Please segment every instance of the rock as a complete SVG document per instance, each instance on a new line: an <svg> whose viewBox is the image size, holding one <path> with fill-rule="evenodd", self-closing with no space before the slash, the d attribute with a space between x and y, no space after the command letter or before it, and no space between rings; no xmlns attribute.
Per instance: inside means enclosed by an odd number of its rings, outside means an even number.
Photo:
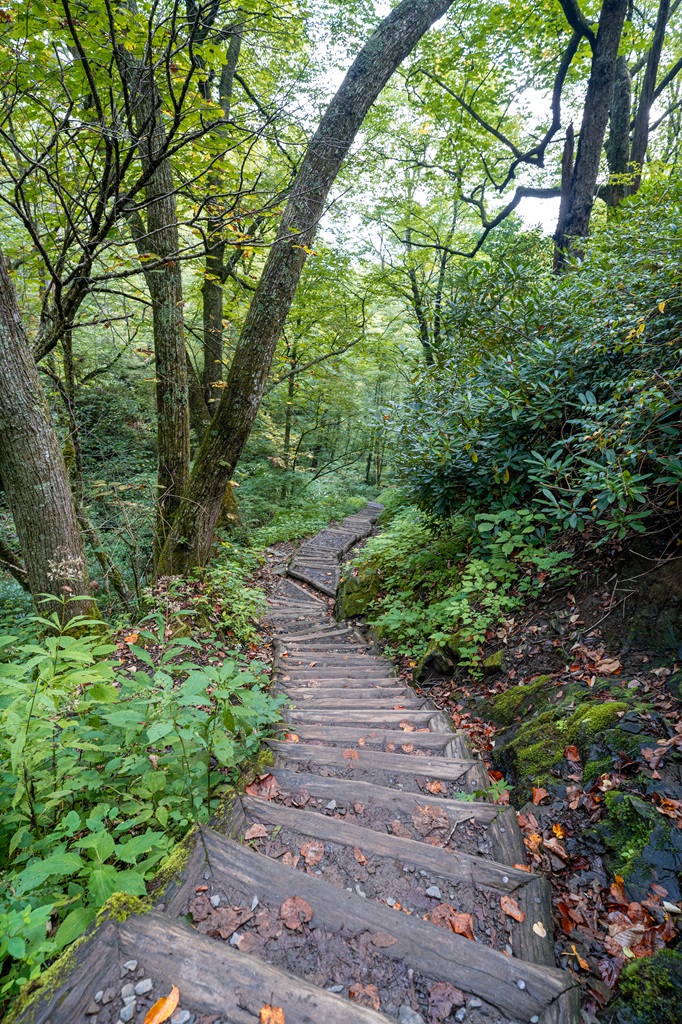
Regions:
<svg viewBox="0 0 682 1024"><path fill-rule="evenodd" d="M343 992L343 986L341 985L335 985L328 988L327 989L330 993L337 994Z"/></svg>
<svg viewBox="0 0 682 1024"><path fill-rule="evenodd" d="M332 799L332 800L328 802L325 806L325 809L332 810L332 811L336 809L337 808L337 804L336 800Z"/></svg>
<svg viewBox="0 0 682 1024"><path fill-rule="evenodd" d="M433 885L425 890L425 895L434 899L441 900L442 896L440 888L437 885Z"/></svg>
<svg viewBox="0 0 682 1024"><path fill-rule="evenodd" d="M133 996L128 996L123 999L123 1001L124 1005L128 1005L136 1001L136 999L135 995L131 995Z"/></svg>
<svg viewBox="0 0 682 1024"><path fill-rule="evenodd" d="M92 1000L89 1004L85 1012L87 1016L92 1016L98 1014L100 1007L96 1001Z"/></svg>
<svg viewBox="0 0 682 1024"><path fill-rule="evenodd" d="M108 987L104 992L101 1001L103 1005L106 1005L113 1001L116 997L116 991L113 987Z"/></svg>
<svg viewBox="0 0 682 1024"><path fill-rule="evenodd" d="M128 1024L132 1019L134 1015L136 1007L136 1002L134 1001L124 1006L120 1011L119 1017L123 1024Z"/></svg>
<svg viewBox="0 0 682 1024"><path fill-rule="evenodd" d="M216 894L210 897L210 901L211 905L215 908L219 906L220 904L220 900L221 900L220 896Z"/></svg>
<svg viewBox="0 0 682 1024"><path fill-rule="evenodd" d="M420 1014L415 1011L407 1004L404 1004L399 1007L398 1018L401 1024L425 1024L424 1019Z"/></svg>
<svg viewBox="0 0 682 1024"><path fill-rule="evenodd" d="M361 615L366 611L378 594L381 588L381 579L373 573L367 578L360 575L354 576L350 575L342 579L338 589L336 603L336 614L338 618L343 619Z"/></svg>
<svg viewBox="0 0 682 1024"><path fill-rule="evenodd" d="M487 657L482 663L482 668L485 675L491 675L503 671L505 667L505 652L501 649Z"/></svg>
<svg viewBox="0 0 682 1024"><path fill-rule="evenodd" d="M94 999L95 1003L99 1004L102 1000L104 994L104 990L100 990L95 994Z"/></svg>
<svg viewBox="0 0 682 1024"><path fill-rule="evenodd" d="M133 995L134 995L135 988L132 983L128 983L122 987L121 992L121 997L124 999Z"/></svg>
<svg viewBox="0 0 682 1024"><path fill-rule="evenodd" d="M135 959L131 959L123 964L124 969L131 972L136 970L139 962Z"/></svg>
<svg viewBox="0 0 682 1024"><path fill-rule="evenodd" d="M413 682L422 684L429 681L430 677L444 675L452 672L457 665L457 657L450 650L434 645L428 649L413 669Z"/></svg>
<svg viewBox="0 0 682 1024"><path fill-rule="evenodd" d="M462 1007L462 1008L458 1009L455 1015L455 1020L459 1022L464 1021L466 1016L467 1012L466 1008Z"/></svg>
<svg viewBox="0 0 682 1024"><path fill-rule="evenodd" d="M387 905L390 907L394 907L396 903L395 899L389 896L386 900Z"/></svg>
<svg viewBox="0 0 682 1024"><path fill-rule="evenodd" d="M192 1015L189 1010L183 1009L179 1009L170 1017L171 1024L188 1024Z"/></svg>
<svg viewBox="0 0 682 1024"><path fill-rule="evenodd" d="M467 1009L476 1009L482 1007L483 1004L481 1000L475 997L471 997L467 1002Z"/></svg>
<svg viewBox="0 0 682 1024"><path fill-rule="evenodd" d="M151 978L146 978L138 982L135 986L135 993L138 995L142 995L147 993L151 991L153 987L153 982Z"/></svg>

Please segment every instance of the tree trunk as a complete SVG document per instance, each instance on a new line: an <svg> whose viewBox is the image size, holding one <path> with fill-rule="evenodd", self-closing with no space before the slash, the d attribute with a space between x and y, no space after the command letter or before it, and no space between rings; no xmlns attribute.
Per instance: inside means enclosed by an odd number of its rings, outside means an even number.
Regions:
<svg viewBox="0 0 682 1024"><path fill-rule="evenodd" d="M563 255L558 243L566 218L569 205L571 184L574 162L574 148L575 144L573 123L568 125L562 154L561 171L561 193L558 223L554 238L555 243L553 267L554 273L558 273L562 267Z"/></svg>
<svg viewBox="0 0 682 1024"><path fill-rule="evenodd" d="M605 145L609 168L609 183L606 190L607 205L612 208L616 208L626 194L626 176L629 170L630 144L631 92L631 79L626 57L621 55L617 58L611 108L609 137Z"/></svg>
<svg viewBox="0 0 682 1024"><path fill-rule="evenodd" d="M165 573L182 573L207 562L224 493L250 432L260 404L277 341L293 300L307 252L313 241L330 188L366 114L393 73L434 21L444 15L453 0L401 0L369 39L354 62L326 112L306 152L243 327L219 406L197 454L191 476L158 566Z"/></svg>
<svg viewBox="0 0 682 1024"><path fill-rule="evenodd" d="M597 34L593 49L591 72L586 94L576 160L572 175L565 219L558 226L555 238L559 252L558 267L563 268L569 251L581 256L579 240L587 237L604 139L612 96L617 54L629 0L603 0Z"/></svg>
<svg viewBox="0 0 682 1024"><path fill-rule="evenodd" d="M12 513L24 560L28 584L36 606L44 614L58 609L65 623L78 614L100 618L96 603L90 596L85 555L66 467L33 356L21 326L19 308L5 257L0 253L0 455L0 475ZM83 597L62 606L62 598ZM53 595L56 600L43 604L44 595Z"/></svg>
<svg viewBox="0 0 682 1024"><path fill-rule="evenodd" d="M670 0L660 0L652 44L647 55L647 62L634 124L630 161L635 176L634 181L627 190L630 195L637 191L641 182L641 173L648 145L651 104L653 104L659 65L670 11Z"/></svg>
<svg viewBox="0 0 682 1024"><path fill-rule="evenodd" d="M158 486L155 552L159 553L189 477L190 457L190 425L186 351L185 346L181 265L178 259L180 244L173 174L169 160L162 157L166 138L160 115L160 99L151 68L122 51L138 134L140 160L145 171L154 168L145 190L146 206L146 227L138 210L129 217L137 250L142 255L151 254L164 261L162 266L144 273L152 302L155 361L158 455Z"/></svg>
<svg viewBox="0 0 682 1024"><path fill-rule="evenodd" d="M225 242L223 236L225 229L221 192L222 175L219 160L215 172L210 179L210 188L216 194L208 203L209 214L207 226L208 242L202 291L203 307L203 387L205 400L212 416L220 400L220 390L212 385L223 380L223 287L225 275ZM225 120L229 120L231 111L233 84L241 47L242 27L237 25L230 35L225 64L222 68L219 89L219 99ZM220 131L222 135L226 135L227 130L224 126Z"/></svg>

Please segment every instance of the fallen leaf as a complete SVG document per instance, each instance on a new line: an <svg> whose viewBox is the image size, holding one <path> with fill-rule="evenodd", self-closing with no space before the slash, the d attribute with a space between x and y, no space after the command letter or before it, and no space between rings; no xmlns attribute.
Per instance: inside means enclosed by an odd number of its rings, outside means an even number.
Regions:
<svg viewBox="0 0 682 1024"><path fill-rule="evenodd" d="M533 804L537 806L545 799L550 795L548 791L542 787L533 787Z"/></svg>
<svg viewBox="0 0 682 1024"><path fill-rule="evenodd" d="M596 662L595 664L597 669L600 674L609 675L618 673L622 667L621 662L617 659L604 659Z"/></svg>
<svg viewBox="0 0 682 1024"><path fill-rule="evenodd" d="M320 863L324 856L324 845L321 841L313 839L304 844L301 848L300 852L308 866L313 867Z"/></svg>
<svg viewBox="0 0 682 1024"><path fill-rule="evenodd" d="M433 910L428 912L425 916L424 919L440 927L448 928L457 934L462 935L474 942L473 920L470 914L457 912L450 904L442 903Z"/></svg>
<svg viewBox="0 0 682 1024"><path fill-rule="evenodd" d="M296 854L290 851L286 851L282 857L282 863L295 868L300 860L300 854L296 853Z"/></svg>
<svg viewBox="0 0 682 1024"><path fill-rule="evenodd" d="M404 753L409 754L414 751L414 744L410 743L401 745L401 749Z"/></svg>
<svg viewBox="0 0 682 1024"><path fill-rule="evenodd" d="M580 761L580 755L578 750L576 746L570 745L564 752L566 757L569 761L574 763Z"/></svg>
<svg viewBox="0 0 682 1024"><path fill-rule="evenodd" d="M303 924L307 924L312 919L313 911L309 904L299 896L294 896L284 900L280 908L280 917L286 927L293 931L302 929Z"/></svg>
<svg viewBox="0 0 682 1024"><path fill-rule="evenodd" d="M406 720L402 720L399 724L399 728L404 731L412 732L416 730L414 724Z"/></svg>
<svg viewBox="0 0 682 1024"><path fill-rule="evenodd" d="M139 637L139 632L133 632L123 638L126 644L136 644Z"/></svg>
<svg viewBox="0 0 682 1024"><path fill-rule="evenodd" d="M366 805L361 803L354 803L353 808L356 814L360 815L364 814L366 809Z"/></svg>
<svg viewBox="0 0 682 1024"><path fill-rule="evenodd" d="M376 986L372 984L364 986L361 984L355 984L349 990L349 997L360 1005L371 1008L378 1011L380 1008L380 999L378 990Z"/></svg>
<svg viewBox="0 0 682 1024"><path fill-rule="evenodd" d="M444 793L446 790L444 783L436 780L433 780L426 783L426 789L431 793L435 795L440 793Z"/></svg>
<svg viewBox="0 0 682 1024"><path fill-rule="evenodd" d="M519 907L517 902L511 896L505 895L500 900L501 907L504 913L518 922L523 922L525 919L525 914Z"/></svg>
<svg viewBox="0 0 682 1024"><path fill-rule="evenodd" d="M449 1017L454 1008L463 1006L465 1001L463 992L447 982L438 982L430 989L428 1006L429 1012L429 1024L440 1024Z"/></svg>
<svg viewBox="0 0 682 1024"><path fill-rule="evenodd" d="M267 829L265 825L259 823L255 823L247 829L244 835L245 841L261 838L267 838Z"/></svg>
<svg viewBox="0 0 682 1024"><path fill-rule="evenodd" d="M355 847L353 850L354 857L357 862L361 865L365 865L367 863L367 859L363 852L359 848Z"/></svg>
<svg viewBox="0 0 682 1024"><path fill-rule="evenodd" d="M565 835L564 831L560 824L556 823L552 825L552 830L555 836L559 839L564 839Z"/></svg>
<svg viewBox="0 0 682 1024"><path fill-rule="evenodd" d="M284 736L286 742L298 743L300 741L298 734L286 732Z"/></svg>
<svg viewBox="0 0 682 1024"><path fill-rule="evenodd" d="M144 1024L163 1024L174 1012L179 1002L180 992L176 986L172 986L170 994L157 1000L150 1008L147 1012L144 1018Z"/></svg>
<svg viewBox="0 0 682 1024"><path fill-rule="evenodd" d="M566 850L556 838L553 837L544 841L544 847L563 861L567 861L569 859L569 855Z"/></svg>
<svg viewBox="0 0 682 1024"><path fill-rule="evenodd" d="M246 787L246 793L251 796L254 796L269 800L273 799L279 795L281 791L280 787L276 779L270 772L260 776Z"/></svg>
<svg viewBox="0 0 682 1024"><path fill-rule="evenodd" d="M541 938L546 938L547 932L542 922L537 921L533 925L533 932Z"/></svg>
<svg viewBox="0 0 682 1024"><path fill-rule="evenodd" d="M253 911L248 908L236 907L220 907L212 910L211 914L197 925L197 930L201 933L215 938L219 937L225 940L229 939L236 930L243 924L249 921L253 916Z"/></svg>
<svg viewBox="0 0 682 1024"><path fill-rule="evenodd" d="M528 873L531 873L531 869L527 865L519 863L516 863L512 866L516 869L524 871Z"/></svg>
<svg viewBox="0 0 682 1024"><path fill-rule="evenodd" d="M240 952L245 953L252 953L260 951L261 943L258 936L252 931L242 933L236 942L236 945Z"/></svg>
<svg viewBox="0 0 682 1024"><path fill-rule="evenodd" d="M575 944L572 944L572 950L581 968L589 972L589 966L588 962L581 957L576 948Z"/></svg>
<svg viewBox="0 0 682 1024"><path fill-rule="evenodd" d="M370 942L377 948L387 948L399 941L393 936L384 932L379 932L372 935Z"/></svg>
<svg viewBox="0 0 682 1024"><path fill-rule="evenodd" d="M271 1006L270 1004L266 1004L261 1008L259 1016L259 1024L285 1024L285 1017L283 1009L277 1006Z"/></svg>
<svg viewBox="0 0 682 1024"><path fill-rule="evenodd" d="M350 748L345 748L342 755L346 759L359 759L359 754L357 750Z"/></svg>

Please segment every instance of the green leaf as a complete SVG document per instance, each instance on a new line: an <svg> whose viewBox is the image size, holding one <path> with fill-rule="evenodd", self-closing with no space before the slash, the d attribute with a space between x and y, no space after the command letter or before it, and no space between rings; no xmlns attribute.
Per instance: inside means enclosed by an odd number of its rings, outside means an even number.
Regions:
<svg viewBox="0 0 682 1024"><path fill-rule="evenodd" d="M89 876L89 890L99 907L116 892L121 892L130 895L146 895L146 889L143 877L137 872L130 870L119 871L113 865L97 864Z"/></svg>
<svg viewBox="0 0 682 1024"><path fill-rule="evenodd" d="M37 861L30 865L17 876L16 885L18 891L27 892L39 886L51 875L61 876L73 874L82 868L83 864L82 858L78 854L71 852L69 853L55 853L41 861Z"/></svg>
<svg viewBox="0 0 682 1024"><path fill-rule="evenodd" d="M66 917L59 928L56 934L55 941L57 949L60 950L72 942L81 935L96 916L96 911L90 907L81 907L72 911Z"/></svg>
<svg viewBox="0 0 682 1024"><path fill-rule="evenodd" d="M149 744L155 744L161 739L174 731L174 726L172 722L155 722L147 728L147 737Z"/></svg>
<svg viewBox="0 0 682 1024"><path fill-rule="evenodd" d="M19 936L14 936L7 939L7 951L12 958L17 959L21 959L25 956L26 950L26 944L23 938Z"/></svg>
<svg viewBox="0 0 682 1024"><path fill-rule="evenodd" d="M104 703L116 703L119 699L119 693L117 689L114 685L107 683L96 683L86 690L86 695L95 700Z"/></svg>
<svg viewBox="0 0 682 1024"><path fill-rule="evenodd" d="M145 649L135 644L129 644L129 650L133 653L136 658L149 666L153 669L155 667L153 659Z"/></svg>
<svg viewBox="0 0 682 1024"><path fill-rule="evenodd" d="M152 849L163 844L164 836L160 833L148 832L143 835L139 835L134 837L125 843L118 846L116 852L119 859L127 863L135 863L138 857Z"/></svg>
<svg viewBox="0 0 682 1024"><path fill-rule="evenodd" d="M115 842L111 835L105 831L101 831L90 835L79 841L78 845L83 849L92 850L95 856L99 861L103 862L109 859L114 852L115 848Z"/></svg>

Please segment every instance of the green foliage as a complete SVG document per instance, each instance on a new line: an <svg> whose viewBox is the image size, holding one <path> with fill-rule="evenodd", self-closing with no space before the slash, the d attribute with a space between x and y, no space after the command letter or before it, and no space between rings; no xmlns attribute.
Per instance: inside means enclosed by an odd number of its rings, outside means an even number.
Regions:
<svg viewBox="0 0 682 1024"><path fill-rule="evenodd" d="M478 664L480 647L489 629L516 609L527 596L537 595L549 571L560 572L567 555L549 551L539 543L545 528L546 518L526 511L476 515L473 519L458 513L442 521L410 505L394 515L386 529L369 540L350 565L361 582L377 575L381 581L382 593L367 615L382 636L390 640L400 653L419 659L427 650L448 649L455 652L462 664Z"/></svg>
<svg viewBox="0 0 682 1024"><path fill-rule="evenodd" d="M682 479L679 422L679 383L682 372L679 338L682 191L677 181L657 180L623 205L620 213L594 234L583 263L557 279L539 271L534 282L504 298L504 316L509 342L504 350L488 352L475 366L453 360L420 376L413 386L398 432L397 452L404 488L423 506L446 515L468 498L480 508L534 507L566 527L582 528L592 522L621 537L629 530L643 531L647 515L673 499ZM499 332L499 303L488 327Z"/></svg>
<svg viewBox="0 0 682 1024"><path fill-rule="evenodd" d="M360 510L367 503L367 497L359 494L344 494L333 493L315 498L304 496L280 507L270 508L268 523L253 531L252 540L255 546L262 547L314 534L332 521L339 520Z"/></svg>
<svg viewBox="0 0 682 1024"><path fill-rule="evenodd" d="M678 1024L680 1017L680 993L682 989L682 955L678 950L664 949L656 952L653 956L628 962L624 967L620 979L620 997L615 1006L617 1024Z"/></svg>
<svg viewBox="0 0 682 1024"><path fill-rule="evenodd" d="M202 664L187 660L187 651L200 646L192 639L168 635L161 620L128 645L145 670L122 671L112 656L117 648L79 622L80 637L61 633L28 642L9 635L0 638L0 856L4 869L3 896L0 902L0 961L11 961L0 995L6 995L35 975L43 962L78 936L113 892L140 896L159 861L194 822L207 820L221 790L240 763L257 752L264 730L277 719L281 699L270 698L263 689L264 678L230 656L220 663ZM154 641L155 659L142 644Z"/></svg>

